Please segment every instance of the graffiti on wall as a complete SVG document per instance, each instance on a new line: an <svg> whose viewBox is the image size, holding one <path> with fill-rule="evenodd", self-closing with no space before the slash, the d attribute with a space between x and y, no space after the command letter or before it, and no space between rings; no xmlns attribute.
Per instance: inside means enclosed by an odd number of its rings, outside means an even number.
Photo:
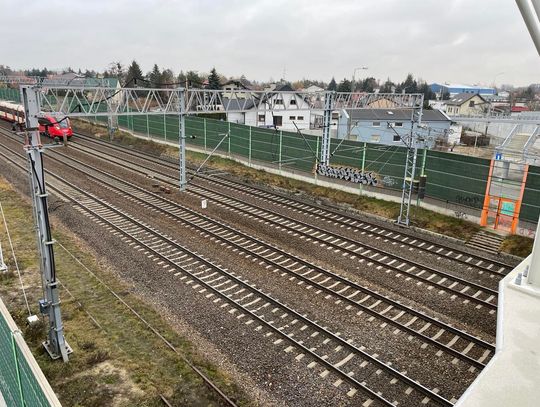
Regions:
<svg viewBox="0 0 540 407"><path fill-rule="evenodd" d="M482 198L475 196L469 196L457 195L456 198L456 203L466 206L481 207L483 203L483 198Z"/></svg>
<svg viewBox="0 0 540 407"><path fill-rule="evenodd" d="M398 184L398 179L397 181L394 177L388 176L384 176L382 180L383 185L384 185L388 187L396 187Z"/></svg>
<svg viewBox="0 0 540 407"><path fill-rule="evenodd" d="M353 168L345 167L337 167L329 165L319 164L317 167L317 174L333 178L341 179L355 183L359 183L365 185L374 186L378 186L378 180L376 174L371 172L363 173L359 170Z"/></svg>

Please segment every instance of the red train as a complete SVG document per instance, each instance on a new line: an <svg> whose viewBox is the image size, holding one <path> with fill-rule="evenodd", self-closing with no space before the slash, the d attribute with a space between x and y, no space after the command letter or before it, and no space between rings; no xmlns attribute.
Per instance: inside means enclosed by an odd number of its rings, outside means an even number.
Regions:
<svg viewBox="0 0 540 407"><path fill-rule="evenodd" d="M59 120L52 116L46 114L41 118L39 120L39 130L41 134L54 138L58 137L63 138L64 134L69 139L73 134L73 133L69 119ZM24 110L23 106L12 102L4 101L0 101L0 118L24 126L25 122L24 115Z"/></svg>

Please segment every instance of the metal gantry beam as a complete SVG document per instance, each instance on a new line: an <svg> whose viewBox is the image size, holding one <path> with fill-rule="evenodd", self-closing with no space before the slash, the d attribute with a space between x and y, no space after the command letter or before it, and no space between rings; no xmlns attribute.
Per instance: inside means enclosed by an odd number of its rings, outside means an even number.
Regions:
<svg viewBox="0 0 540 407"><path fill-rule="evenodd" d="M44 111L72 117L120 115L145 115L223 113L241 113L251 111L306 110L323 112L327 93L333 95L333 108L350 110L372 108L404 108L417 109L423 101L423 95L419 94L342 93L327 91L314 92L296 91L233 91L173 88L134 88L92 87L45 85L37 85L40 89L40 103ZM184 106L181 110L180 95L184 93ZM291 103L292 97L300 98L301 103ZM276 104L278 98L282 103Z"/></svg>
<svg viewBox="0 0 540 407"><path fill-rule="evenodd" d="M159 115L170 114L179 116L179 149L180 189L185 190L187 182L185 163L185 116L190 114L213 113L239 113L251 111L309 110L322 114L324 119L323 133L321 143L320 162L328 164L330 157L330 131L331 113L335 110L351 110L375 108L402 108L411 109L413 122L420 119L423 102L423 94L367 93L357 92L353 93L326 91L313 92L299 91L283 91L265 90L261 91L243 90L230 91L202 89L164 88L118 88L103 86L75 86L71 84L55 84L41 80L34 84L20 86L34 89L41 111L52 115L73 117L104 116L110 118L122 115ZM405 192L402 205L406 210L405 220L408 225L408 202L410 202L410 192ZM406 188L412 191L412 186L407 183ZM406 172L412 168L406 165ZM399 223L404 218L400 214Z"/></svg>

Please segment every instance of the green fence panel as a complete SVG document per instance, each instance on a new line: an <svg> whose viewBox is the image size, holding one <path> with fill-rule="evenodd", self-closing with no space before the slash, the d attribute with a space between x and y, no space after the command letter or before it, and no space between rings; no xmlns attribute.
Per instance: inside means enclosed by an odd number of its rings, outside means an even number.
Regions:
<svg viewBox="0 0 540 407"><path fill-rule="evenodd" d="M19 387L18 370L17 361L15 358L14 342L10 328L4 318L0 315L0 390L8 406L22 406L22 402Z"/></svg>
<svg viewBox="0 0 540 407"><path fill-rule="evenodd" d="M231 154L237 154L249 158L250 156L249 147L250 149L250 127L242 125L231 123L230 126L231 134L230 132L231 141L230 139L231 147Z"/></svg>
<svg viewBox="0 0 540 407"><path fill-rule="evenodd" d="M0 99L5 100L11 101L15 102L20 103L20 93L19 89L5 88L0 88Z"/></svg>
<svg viewBox="0 0 540 407"><path fill-rule="evenodd" d="M46 396L39 385L26 359L22 353L21 349L17 346L16 349L17 358L19 366L19 373L23 397L26 406L50 406Z"/></svg>
<svg viewBox="0 0 540 407"><path fill-rule="evenodd" d="M0 391L8 407L59 407L60 403L42 373L11 316L0 298Z"/></svg>
<svg viewBox="0 0 540 407"><path fill-rule="evenodd" d="M531 165L529 167L520 213L520 219L536 223L540 215L540 167Z"/></svg>
<svg viewBox="0 0 540 407"><path fill-rule="evenodd" d="M288 166L305 171L314 171L317 160L319 146L316 136L306 135L303 137L296 133L282 131L282 140L281 163L283 168Z"/></svg>
<svg viewBox="0 0 540 407"><path fill-rule="evenodd" d="M427 180L426 189L426 195L431 197L450 202L481 209L483 204L491 160L480 158L435 151L428 151L426 169Z"/></svg>
<svg viewBox="0 0 540 407"><path fill-rule="evenodd" d="M280 132L275 130L268 131L268 130L255 127L252 127L251 144L251 155L253 160L263 161L271 163L278 164L280 157Z"/></svg>

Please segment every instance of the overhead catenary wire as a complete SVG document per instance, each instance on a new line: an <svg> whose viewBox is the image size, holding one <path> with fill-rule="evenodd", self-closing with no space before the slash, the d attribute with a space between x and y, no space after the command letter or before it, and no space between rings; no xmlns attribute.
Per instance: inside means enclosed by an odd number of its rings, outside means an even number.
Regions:
<svg viewBox="0 0 540 407"><path fill-rule="evenodd" d="M30 309L28 300L25 288L23 283L21 274L18 262L13 245L6 218L3 209L1 202L0 203L0 212L2 216L5 230L7 235L10 248L17 273L24 299L25 303L29 316L33 315Z"/></svg>

